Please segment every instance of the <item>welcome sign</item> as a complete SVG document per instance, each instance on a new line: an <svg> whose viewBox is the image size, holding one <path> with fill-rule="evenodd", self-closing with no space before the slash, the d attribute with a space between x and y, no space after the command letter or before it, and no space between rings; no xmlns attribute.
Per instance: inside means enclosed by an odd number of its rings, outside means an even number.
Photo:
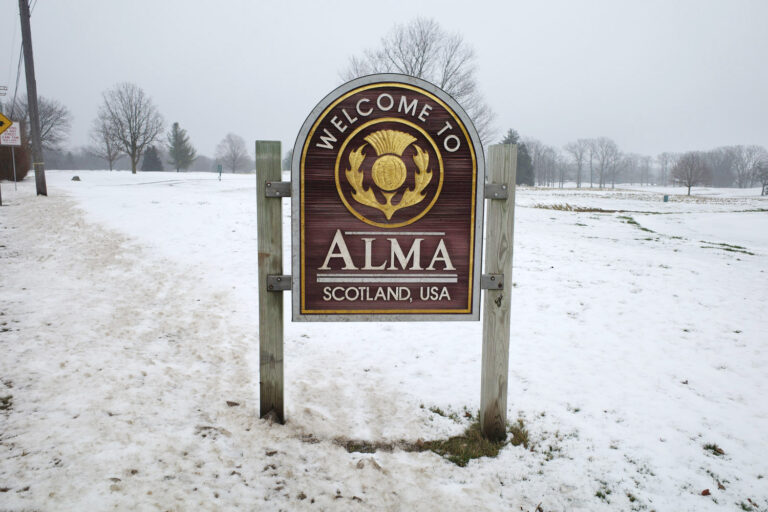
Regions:
<svg viewBox="0 0 768 512"><path fill-rule="evenodd" d="M428 82L398 74L369 75L346 83L324 98L306 119L294 147L292 167L293 269L293 319L298 321L479 320L479 287L481 264L483 213L484 159L479 139L469 117L449 95Z"/></svg>

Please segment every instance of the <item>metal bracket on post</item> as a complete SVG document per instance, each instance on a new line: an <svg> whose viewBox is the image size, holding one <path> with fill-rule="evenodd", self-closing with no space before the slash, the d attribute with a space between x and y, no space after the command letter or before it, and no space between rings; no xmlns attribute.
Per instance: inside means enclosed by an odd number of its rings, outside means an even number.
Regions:
<svg viewBox="0 0 768 512"><path fill-rule="evenodd" d="M480 282L481 289L490 290L502 290L503 286L504 274L482 274Z"/></svg>
<svg viewBox="0 0 768 512"><path fill-rule="evenodd" d="M291 289L292 280L292 276L288 275L267 275L267 291L285 291Z"/></svg>
<svg viewBox="0 0 768 512"><path fill-rule="evenodd" d="M289 197L291 196L291 182L281 181L266 181L265 193L265 197L272 197L276 198Z"/></svg>
<svg viewBox="0 0 768 512"><path fill-rule="evenodd" d="M499 184L490 183L486 184L485 183L484 194L485 199L497 200L506 199L508 198L508 186L505 184Z"/></svg>

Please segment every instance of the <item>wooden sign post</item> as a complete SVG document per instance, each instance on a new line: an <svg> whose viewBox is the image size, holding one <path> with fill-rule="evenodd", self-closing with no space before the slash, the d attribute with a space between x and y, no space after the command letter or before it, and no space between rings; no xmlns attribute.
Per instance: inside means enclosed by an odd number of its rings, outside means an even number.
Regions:
<svg viewBox="0 0 768 512"><path fill-rule="evenodd" d="M508 192L506 199L488 200L485 267L486 273L502 275L502 289L487 288L485 292L483 324L481 391L480 425L482 432L487 439L500 440L506 439L506 424L509 348L511 313L512 268L515 188L517 145L500 144L489 147L489 178L492 183L505 187Z"/></svg>
<svg viewBox="0 0 768 512"><path fill-rule="evenodd" d="M282 208L280 196L268 195L266 190L272 187L272 183L281 181L281 143L273 141L257 141L255 149L257 192L259 307L259 350L260 372L260 417L264 417L273 412L280 423L284 422L283 381L283 293L275 293L275 284L268 284L269 276L282 275Z"/></svg>
<svg viewBox="0 0 768 512"><path fill-rule="evenodd" d="M325 97L307 117L294 145L290 182L281 182L280 143L259 141L256 146L259 281L260 375L261 417L271 414L283 422L283 290L292 290L292 317L294 321L454 321L480 320L480 291L485 288L480 422L484 435L493 440L506 438L506 413L516 146L500 145L490 147L491 179L486 183L484 152L470 117L452 97L428 82L405 75L381 74L362 77L344 84ZM292 197L292 275L283 275L281 204L282 197ZM483 214L485 200L490 200L485 270L482 274Z"/></svg>

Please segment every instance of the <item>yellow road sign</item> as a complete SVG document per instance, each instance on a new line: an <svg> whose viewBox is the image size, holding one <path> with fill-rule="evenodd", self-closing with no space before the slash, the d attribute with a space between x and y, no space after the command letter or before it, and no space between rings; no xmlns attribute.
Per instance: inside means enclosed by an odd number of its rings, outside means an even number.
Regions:
<svg viewBox="0 0 768 512"><path fill-rule="evenodd" d="M0 134L1 134L12 125L12 121L6 117L1 113L0 114Z"/></svg>

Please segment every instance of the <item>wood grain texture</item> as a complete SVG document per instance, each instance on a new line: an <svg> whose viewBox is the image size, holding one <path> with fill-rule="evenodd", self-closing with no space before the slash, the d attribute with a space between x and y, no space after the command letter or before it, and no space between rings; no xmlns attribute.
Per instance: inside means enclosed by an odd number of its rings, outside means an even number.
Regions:
<svg viewBox="0 0 768 512"><path fill-rule="evenodd" d="M281 198L265 198L266 181L281 181L281 143L276 141L257 141L255 149L256 161L258 245L258 284L259 306L260 417L264 417L272 412L280 422L284 422L283 326L283 293L268 291L266 283L268 274L283 274Z"/></svg>
<svg viewBox="0 0 768 512"><path fill-rule="evenodd" d="M513 240L517 145L499 144L489 147L489 183L508 185L509 195L507 200L487 200L487 207L485 273L499 273L504 275L503 290L485 290L483 314L483 330L480 420L481 430L486 438L494 440L502 440L506 438L507 397L508 376L512 275Z"/></svg>

